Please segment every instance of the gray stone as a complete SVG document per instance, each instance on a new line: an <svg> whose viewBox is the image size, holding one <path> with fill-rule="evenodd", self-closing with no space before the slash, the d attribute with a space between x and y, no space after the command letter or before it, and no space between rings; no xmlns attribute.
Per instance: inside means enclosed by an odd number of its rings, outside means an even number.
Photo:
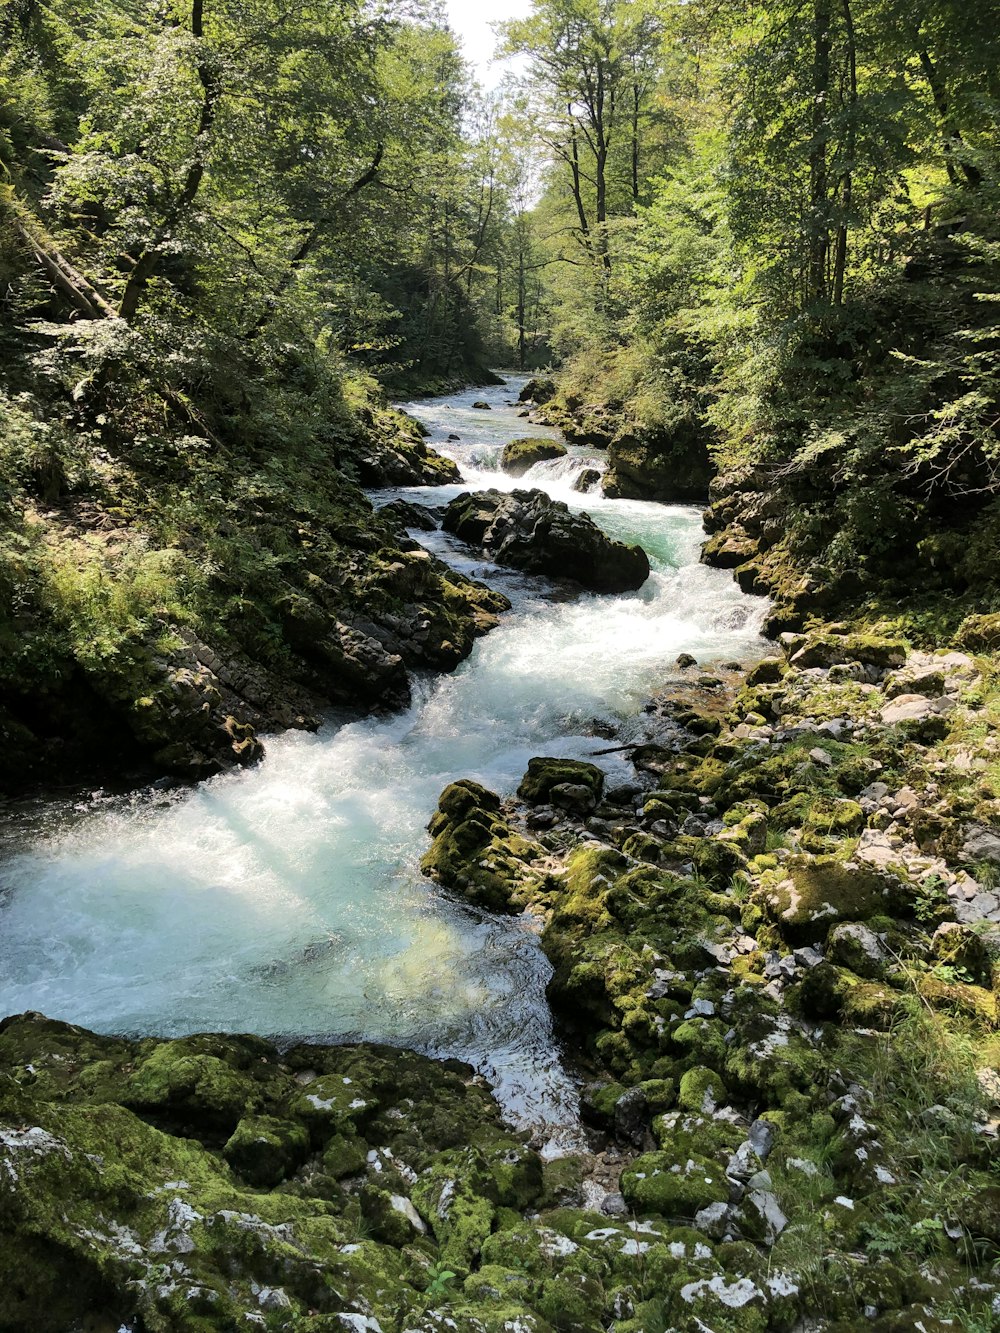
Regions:
<svg viewBox="0 0 1000 1333"><path fill-rule="evenodd" d="M792 955L796 963L800 966L809 969L816 967L823 961L823 956L817 949L810 946L804 946L794 950Z"/></svg>
<svg viewBox="0 0 1000 1333"><path fill-rule="evenodd" d="M910 722L922 721L935 714L934 703L925 696L916 694L902 694L880 709L880 716L884 725L889 726Z"/></svg>
<svg viewBox="0 0 1000 1333"><path fill-rule="evenodd" d="M828 937L827 952L829 959L866 978L875 979L884 974L887 957L886 951L878 936L864 923L848 922L834 926Z"/></svg>
<svg viewBox="0 0 1000 1333"><path fill-rule="evenodd" d="M1000 830L982 824L973 824L966 828L962 851L963 858L968 862L973 863L982 861L1000 866Z"/></svg>
<svg viewBox="0 0 1000 1333"><path fill-rule="evenodd" d="M770 1153L774 1143L775 1133L773 1125L763 1119L758 1119L752 1122L749 1132L749 1141L762 1162L766 1160Z"/></svg>
<svg viewBox="0 0 1000 1333"><path fill-rule="evenodd" d="M721 1240L727 1231L729 1216L729 1205L722 1202L715 1202L696 1212L694 1220L695 1227L714 1239Z"/></svg>

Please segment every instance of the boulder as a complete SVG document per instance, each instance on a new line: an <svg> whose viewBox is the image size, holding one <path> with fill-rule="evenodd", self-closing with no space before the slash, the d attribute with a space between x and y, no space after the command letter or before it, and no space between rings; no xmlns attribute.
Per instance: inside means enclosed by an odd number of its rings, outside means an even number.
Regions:
<svg viewBox="0 0 1000 1333"><path fill-rule="evenodd" d="M622 592L640 588L650 574L649 559L641 547L625 545L608 537L587 514L572 514L565 504L552 500L541 490L504 492L493 490L460 495L446 507L443 528L490 555L498 563L530 573L570 580L594 592Z"/></svg>
<svg viewBox="0 0 1000 1333"><path fill-rule="evenodd" d="M577 492L584 493L591 491L601 482L602 473L596 468L586 468L581 470L573 482L572 489Z"/></svg>
<svg viewBox="0 0 1000 1333"><path fill-rule="evenodd" d="M551 802L560 788L582 789L595 803L601 796L604 780L603 772L595 765L581 761L549 757L536 757L529 760L528 768L518 788L518 794L520 798L534 805Z"/></svg>
<svg viewBox="0 0 1000 1333"><path fill-rule="evenodd" d="M621 1188L626 1201L637 1213L656 1213L669 1217L693 1219L701 1210L717 1203L729 1203L730 1191L724 1172L714 1161L695 1153L666 1149L645 1154L636 1159L622 1175Z"/></svg>
<svg viewBox="0 0 1000 1333"><path fill-rule="evenodd" d="M714 470L708 451L708 433L701 418L694 411L681 410L668 426L657 430L643 429L617 434L608 446L608 469L604 481L604 492L608 497L666 501L704 501Z"/></svg>
<svg viewBox="0 0 1000 1333"><path fill-rule="evenodd" d="M526 382L519 395L519 402L524 403L530 402L540 405L548 402L555 396L556 388L554 380L542 377L533 377Z"/></svg>
<svg viewBox="0 0 1000 1333"><path fill-rule="evenodd" d="M545 438L533 437L527 437L513 440L505 446L501 458L501 466L504 472L516 477L522 477L535 463L564 457L567 452L566 447L557 441Z"/></svg>

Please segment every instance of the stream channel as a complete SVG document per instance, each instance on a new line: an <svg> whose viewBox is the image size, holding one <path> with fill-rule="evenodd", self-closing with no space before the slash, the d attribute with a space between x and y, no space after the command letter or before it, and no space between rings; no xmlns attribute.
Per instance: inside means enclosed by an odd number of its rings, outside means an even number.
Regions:
<svg viewBox="0 0 1000 1333"><path fill-rule="evenodd" d="M700 565L701 515L697 507L616 500L572 489L582 468L604 466L600 454L577 446L515 481L498 470L503 444L522 435L559 434L519 419L516 398L524 380L512 375L505 386L405 404L430 430L429 442L461 466L463 485L376 493L376 505L399 497L439 506L466 489L536 487L591 515L609 534L645 547L653 573L640 591L618 596L574 595L543 580L500 570L442 532L413 534L447 562L504 590L514 606L454 674L416 680L412 707L394 716L331 722L317 734L291 733L269 739L264 762L187 788L50 804L22 825L0 868L0 1015L31 1009L104 1032L173 1036L202 1030L249 1031L279 1038L375 1040L468 1060L486 1075L509 1119L538 1133L555 1152L575 1139L577 1091L563 1064L544 993L549 970L532 917L495 918L456 902L419 873L427 822L446 783L467 776L503 794L512 793L533 754L591 757L608 725L627 737L644 699L666 682L681 651L707 662L758 655L765 602L742 595L728 573ZM622 755L598 760L619 781L635 776Z"/></svg>

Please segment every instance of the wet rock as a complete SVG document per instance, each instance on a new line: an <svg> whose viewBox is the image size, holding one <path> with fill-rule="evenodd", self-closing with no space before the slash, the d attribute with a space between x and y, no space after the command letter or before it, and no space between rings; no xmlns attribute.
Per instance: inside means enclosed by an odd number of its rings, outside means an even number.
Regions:
<svg viewBox="0 0 1000 1333"><path fill-rule="evenodd" d="M535 463L565 457L567 452L566 447L557 441L542 437L526 437L509 442L504 448L501 457L501 467L504 472L516 477L522 477Z"/></svg>
<svg viewBox="0 0 1000 1333"><path fill-rule="evenodd" d="M572 489L577 492L586 493L593 491L600 483L603 475L597 468L584 468L577 475L572 484Z"/></svg>
<svg viewBox="0 0 1000 1333"><path fill-rule="evenodd" d="M565 504L552 500L539 490L504 493L492 490L459 496L447 506L442 526L470 545L483 549L499 563L527 572L571 580L590 590L600 592L621 592L639 588L649 576L649 560L639 546L628 546L607 537L587 514L573 515Z"/></svg>
<svg viewBox="0 0 1000 1333"><path fill-rule="evenodd" d="M542 877L530 867L530 860L541 856L541 848L520 836L503 818L498 797L478 784L464 780L447 786L440 798L438 810L428 827L434 841L420 864L423 872L475 904L495 911L520 912L538 888Z"/></svg>
<svg viewBox="0 0 1000 1333"><path fill-rule="evenodd" d="M477 400L471 404L473 409L487 411L491 410L491 406L486 400Z"/></svg>
<svg viewBox="0 0 1000 1333"><path fill-rule="evenodd" d="M441 509L436 512L425 505L398 499L384 506L380 513L397 521L402 528L417 529L423 531L433 531L438 528Z"/></svg>

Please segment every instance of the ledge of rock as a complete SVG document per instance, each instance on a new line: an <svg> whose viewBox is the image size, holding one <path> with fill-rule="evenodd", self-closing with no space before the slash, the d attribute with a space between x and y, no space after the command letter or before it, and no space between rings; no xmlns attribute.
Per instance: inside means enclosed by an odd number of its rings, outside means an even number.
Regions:
<svg viewBox="0 0 1000 1333"><path fill-rule="evenodd" d="M640 588L650 574L648 555L638 546L627 546L606 536L587 514L572 514L565 504L552 500L540 490L504 492L491 490L460 495L446 507L443 528L490 555L498 563L530 573L571 580L594 592L622 592Z"/></svg>

